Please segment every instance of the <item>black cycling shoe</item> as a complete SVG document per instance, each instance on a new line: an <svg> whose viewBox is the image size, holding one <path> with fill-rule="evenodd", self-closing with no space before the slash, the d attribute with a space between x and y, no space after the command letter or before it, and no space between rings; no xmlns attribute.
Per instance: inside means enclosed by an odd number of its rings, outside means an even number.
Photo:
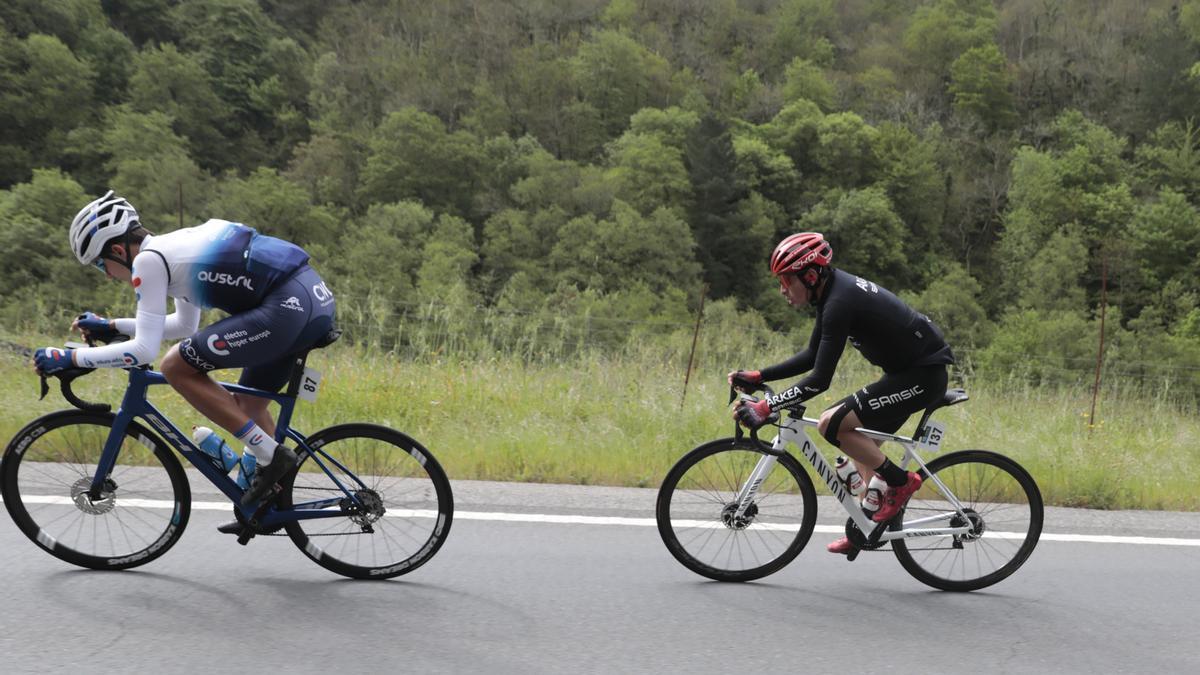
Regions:
<svg viewBox="0 0 1200 675"><path fill-rule="evenodd" d="M295 469L300 463L299 457L290 449L285 446L281 445L276 448L272 461L268 464L258 466L248 488L243 495L241 502L244 507L258 502L266 496L276 484L281 479L290 471Z"/></svg>
<svg viewBox="0 0 1200 675"><path fill-rule="evenodd" d="M217 527L217 531L224 534L241 534L244 527L242 523L236 520L221 524Z"/></svg>

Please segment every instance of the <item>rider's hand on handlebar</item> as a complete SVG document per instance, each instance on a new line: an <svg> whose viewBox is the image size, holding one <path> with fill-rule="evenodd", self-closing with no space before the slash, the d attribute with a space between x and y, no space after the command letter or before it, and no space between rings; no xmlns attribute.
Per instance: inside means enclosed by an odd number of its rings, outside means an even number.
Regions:
<svg viewBox="0 0 1200 675"><path fill-rule="evenodd" d="M53 374L68 368L74 367L73 350L50 347L35 350L33 364L37 372L44 376Z"/></svg>
<svg viewBox="0 0 1200 675"><path fill-rule="evenodd" d="M96 340L110 342L123 335L115 328L115 322L90 312L85 312L76 318L71 327L79 331L87 341Z"/></svg>
<svg viewBox="0 0 1200 675"><path fill-rule="evenodd" d="M737 402L734 409L734 419L746 427L752 430L758 429L768 422L773 414L769 403L765 400L743 399Z"/></svg>
<svg viewBox="0 0 1200 675"><path fill-rule="evenodd" d="M760 371L754 370L736 370L729 373L727 377L729 384L736 389L745 393L750 393L759 389L763 381Z"/></svg>

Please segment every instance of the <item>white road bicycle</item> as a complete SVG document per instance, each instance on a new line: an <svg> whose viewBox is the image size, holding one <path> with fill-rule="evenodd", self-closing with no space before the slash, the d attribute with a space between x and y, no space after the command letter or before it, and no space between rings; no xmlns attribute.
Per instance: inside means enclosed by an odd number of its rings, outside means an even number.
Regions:
<svg viewBox="0 0 1200 675"><path fill-rule="evenodd" d="M793 406L782 419L775 415L767 428L778 427L778 434L769 445L752 432L747 439L738 426L734 437L704 443L687 454L669 471L659 491L656 513L659 532L671 554L692 572L720 581L748 581L772 574L791 562L806 545L815 527L817 503L813 480L787 448L794 444L849 515L844 531L856 548L846 557L853 561L860 551L874 551L889 543L900 564L917 580L944 591L970 591L987 587L1008 577L1026 561L1039 540L1043 519L1043 501L1034 479L1016 461L988 450L965 450L938 456L927 462L922 455L940 452L946 428L929 419L934 410L966 401L967 393L954 388L925 411L912 438L861 428L857 430L874 439L899 443L905 450L900 466L918 473L925 483L890 523L874 523L840 481L833 466L818 450L804 427L817 427L818 420L805 417L803 405Z"/></svg>

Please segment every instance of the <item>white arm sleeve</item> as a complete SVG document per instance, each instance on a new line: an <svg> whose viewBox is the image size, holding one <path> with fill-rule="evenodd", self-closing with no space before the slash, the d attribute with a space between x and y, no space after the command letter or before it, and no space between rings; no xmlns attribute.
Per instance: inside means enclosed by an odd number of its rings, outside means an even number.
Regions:
<svg viewBox="0 0 1200 675"><path fill-rule="evenodd" d="M201 310L198 306L181 299L175 299L175 312L166 317L163 339L172 340L183 338L195 333L199 326L201 315ZM131 336L136 335L136 320L131 318L113 319L116 329L123 334Z"/></svg>
<svg viewBox="0 0 1200 675"><path fill-rule="evenodd" d="M101 347L78 349L74 355L76 364L85 367L123 367L151 363L157 356L164 333L167 290L167 269L161 257L151 253L141 253L133 260L132 273L132 283L138 296L137 308L134 330L134 339Z"/></svg>
<svg viewBox="0 0 1200 675"><path fill-rule="evenodd" d="M166 317L163 339L172 340L183 338L195 333L199 326L201 315L201 308L183 299L175 298L175 312Z"/></svg>

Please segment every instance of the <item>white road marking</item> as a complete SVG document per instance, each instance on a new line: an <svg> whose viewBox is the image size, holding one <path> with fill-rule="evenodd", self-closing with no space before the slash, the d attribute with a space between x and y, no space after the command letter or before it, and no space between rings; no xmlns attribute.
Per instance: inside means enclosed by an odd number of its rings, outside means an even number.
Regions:
<svg viewBox="0 0 1200 675"><path fill-rule="evenodd" d="M456 511L452 517L457 520L496 521L510 522L649 527L657 527L656 519L647 518L520 513ZM1200 539L1131 536L1060 534L1042 532L1039 541L1051 541L1083 543L1200 547ZM118 505L160 509L174 509L173 501L121 498ZM435 518L437 513L431 510L402 510L392 509L387 512L388 517L404 517ZM71 498L54 496L32 496L25 499L27 503L73 505ZM192 510L231 510L232 504L228 502L192 502ZM723 524L715 521L676 521L676 525L690 527L721 528ZM1006 539L1024 539L1024 534L1009 532L987 532L984 536ZM818 533L835 534L845 533L842 526L817 525L814 530ZM757 524L754 526L769 530L794 531L795 527L767 524Z"/></svg>

